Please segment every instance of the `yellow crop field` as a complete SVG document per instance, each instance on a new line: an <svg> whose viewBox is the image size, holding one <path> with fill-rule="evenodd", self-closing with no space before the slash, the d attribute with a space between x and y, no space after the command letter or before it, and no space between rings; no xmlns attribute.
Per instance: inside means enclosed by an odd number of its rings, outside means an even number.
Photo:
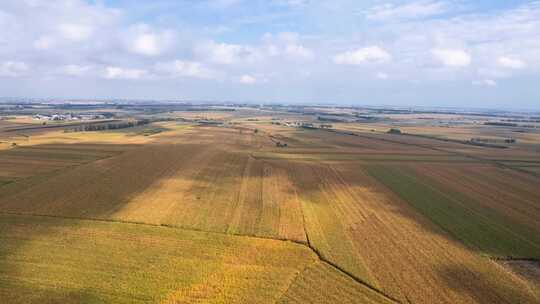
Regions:
<svg viewBox="0 0 540 304"><path fill-rule="evenodd" d="M257 303L278 300L300 271L317 260L316 255L304 246L288 242L231 236L150 226L27 216L0 215L0 297L3 303L189 303L195 302L216 303L244 302Z"/></svg>
<svg viewBox="0 0 540 304"><path fill-rule="evenodd" d="M540 8L540 0L511 1L417 0L0 0L0 304L130 304L540 304L540 88Z"/></svg>
<svg viewBox="0 0 540 304"><path fill-rule="evenodd" d="M422 138L409 142L394 136L381 134L353 135L320 130L301 130L281 127L247 119L248 123L216 126L160 123L163 132L147 136L136 131L64 133L52 132L36 135L33 142L0 152L0 166L6 169L0 181L0 215L3 220L0 235L5 241L1 248L5 270L0 272L0 294L13 302L39 302L45 299L75 303L80 301L190 303L271 303L538 303L540 294L536 285L490 258L537 258L538 239L530 233L538 230L537 204L539 195L536 177L495 166L490 159L481 159L475 146L471 155L458 153L453 143L433 148L438 142ZM514 223L510 231L498 229L502 223ZM77 262L92 266L88 271L75 268ZM462 210L475 210L476 217L463 216ZM489 207L501 213L504 217L490 216ZM455 201L468 208L451 209ZM497 152L489 151L491 157L505 156ZM275 141L287 143L287 147L279 147Z"/></svg>
<svg viewBox="0 0 540 304"><path fill-rule="evenodd" d="M445 232L424 219L411 208L387 191L364 173L360 166L342 165L321 166L310 164L300 164L294 171L293 178L297 183L305 209L307 222L307 230L312 246L320 251L323 256L389 294L403 301L410 301L414 303L458 303L487 302L510 302L523 290L530 289L528 284L503 269L495 263L478 256L450 238ZM533 294L523 293L521 301L531 303L537 302ZM456 288L449 289L448 284L453 284ZM478 274L472 277L469 271ZM467 289L466 294L460 288Z"/></svg>
<svg viewBox="0 0 540 304"><path fill-rule="evenodd" d="M1 189L0 206L3 211L82 217L100 218L168 225L236 234L265 236L300 241L305 241L300 204L295 194L290 191L285 169L267 162L257 161L246 152L228 152L205 143L195 144L162 143L161 137L156 143L131 149L119 155L67 170L43 182L30 186L29 182L10 185ZM240 134L235 145L245 145L244 137L249 136ZM38 196L40 202L39 206L34 205ZM162 141L172 141L169 137ZM193 139L194 135L187 135Z"/></svg>
<svg viewBox="0 0 540 304"><path fill-rule="evenodd" d="M288 289L276 303L350 303L350 304L359 302L369 304L397 303L394 299L389 298L364 286L360 286L349 277L338 271L334 268L324 263L318 262L305 268L295 279Z"/></svg>

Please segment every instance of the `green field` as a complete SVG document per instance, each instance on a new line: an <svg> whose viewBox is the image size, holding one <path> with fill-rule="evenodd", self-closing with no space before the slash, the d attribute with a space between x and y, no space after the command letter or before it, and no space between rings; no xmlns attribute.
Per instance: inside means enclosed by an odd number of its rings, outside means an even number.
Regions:
<svg viewBox="0 0 540 304"><path fill-rule="evenodd" d="M412 170L405 167L387 166L368 166L366 171L401 197L418 211L444 230L467 245L489 255L500 257L529 258L540 258L540 231L536 231L522 224L511 221L500 214L494 209L485 208L473 199L463 194L449 189L443 185L418 175Z"/></svg>

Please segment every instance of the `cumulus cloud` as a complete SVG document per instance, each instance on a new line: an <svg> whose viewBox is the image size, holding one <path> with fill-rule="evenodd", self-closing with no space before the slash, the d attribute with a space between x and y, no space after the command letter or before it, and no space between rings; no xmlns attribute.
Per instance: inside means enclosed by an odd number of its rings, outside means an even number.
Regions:
<svg viewBox="0 0 540 304"><path fill-rule="evenodd" d="M152 34L140 34L133 42L133 51L137 53L150 56L154 56L160 54L160 49L158 45L157 37Z"/></svg>
<svg viewBox="0 0 540 304"><path fill-rule="evenodd" d="M480 86L493 87L497 86L497 82L495 80L489 79L484 79L482 80L476 80L472 82L474 86L475 85Z"/></svg>
<svg viewBox="0 0 540 304"><path fill-rule="evenodd" d="M288 59L294 60L307 61L313 60L316 56L314 51L303 44L301 37L298 33L292 32L282 32L275 34L265 34L262 39L265 46L261 48L260 53L272 57L282 56Z"/></svg>
<svg viewBox="0 0 540 304"><path fill-rule="evenodd" d="M387 73L382 72L378 72L376 75L376 77L377 79L386 80L390 77L389 76Z"/></svg>
<svg viewBox="0 0 540 304"><path fill-rule="evenodd" d="M290 44L285 47L285 53L290 56L306 60L310 60L314 59L315 56L313 52L309 49L301 45L294 44Z"/></svg>
<svg viewBox="0 0 540 304"><path fill-rule="evenodd" d="M242 75L239 80L241 82L239 83L250 85L257 83L257 78L255 76L249 75L245 74L247 75Z"/></svg>
<svg viewBox="0 0 540 304"><path fill-rule="evenodd" d="M525 67L525 63L521 60L520 59L503 56L502 56L497 59L497 61L498 65L505 68L517 69L521 69Z"/></svg>
<svg viewBox="0 0 540 304"><path fill-rule="evenodd" d="M369 46L371 47L360 48L356 50L346 52L335 55L333 59L334 63L342 65L359 65L367 63L382 63L390 61L392 57L387 51L377 46Z"/></svg>
<svg viewBox="0 0 540 304"><path fill-rule="evenodd" d="M19 77L25 75L29 71L29 67L26 63L18 61L5 61L7 62L0 63L0 76L5 77Z"/></svg>
<svg viewBox="0 0 540 304"><path fill-rule="evenodd" d="M273 1L279 2L292 6L299 6L308 4L309 1L307 0L275 0Z"/></svg>
<svg viewBox="0 0 540 304"><path fill-rule="evenodd" d="M252 60L257 54L255 49L251 47L236 44L218 43L214 41L209 41L196 47L195 52L201 57L213 63L228 65L244 61Z"/></svg>
<svg viewBox="0 0 540 304"><path fill-rule="evenodd" d="M446 2L438 1L414 1L414 2L401 5L385 4L373 7L367 11L366 16L367 19L381 21L397 21L407 19L423 18L441 14L447 11L449 6Z"/></svg>
<svg viewBox="0 0 540 304"><path fill-rule="evenodd" d="M138 24L130 28L127 35L128 39L128 50L133 53L150 57L157 56L165 52L173 44L174 38L174 33L170 30L155 30L145 24Z"/></svg>
<svg viewBox="0 0 540 304"><path fill-rule="evenodd" d="M470 65L472 60L470 55L466 51L459 49L442 49L438 48L436 49L432 49L432 53L436 60L445 66L452 67L466 67Z"/></svg>
<svg viewBox="0 0 540 304"><path fill-rule="evenodd" d="M54 47L55 41L54 39L48 36L43 36L34 41L33 46L37 49L42 50L46 50L51 48Z"/></svg>
<svg viewBox="0 0 540 304"><path fill-rule="evenodd" d="M83 76L88 73L91 68L90 66L85 66L73 64L69 64L71 65L66 65L61 68L61 73L62 73L69 76Z"/></svg>
<svg viewBox="0 0 540 304"><path fill-rule="evenodd" d="M463 11L453 5L460 1L438 0L376 1L380 3L395 3L372 7L364 2L345 0L326 1L294 0L247 1L241 0L169 1L160 1L142 5L151 6L157 18L142 18L139 9L127 4L113 7L106 1L68 0L57 1L35 0L2 0L0 6L0 69L6 94L19 93L11 88L16 81L34 81L37 85L33 95L54 93L52 89L39 90L40 80L50 76L67 75L84 87L84 77L149 80L157 78L197 78L212 84L212 79L229 80L221 83L241 83L243 76L253 77L256 83L270 82L276 84L296 82L279 93L285 99L300 92L312 92L315 85L329 92L324 98L333 99L332 93L363 101L358 90L332 84L336 83L368 83L388 78L393 80L386 83L379 81L379 85L406 86L405 80L417 81L427 88L432 84L438 88L453 82L452 87L473 82L489 86L489 80L496 81L521 75L527 84L538 78L540 68L540 1L530 1L510 4L491 10L472 2ZM149 88L148 95L161 96L168 80ZM202 85L192 89L206 96L227 88L226 84L210 91ZM358 73L337 65L365 65L365 73ZM75 95L82 94L73 87L60 91ZM241 97L231 89L225 98ZM220 18L210 18L215 12L210 7L220 10ZM295 27L304 33L281 32ZM507 90L517 82L509 82L500 90ZM208 31L225 27L227 31ZM370 20L358 20L359 14ZM20 79L7 79L11 77L26 76ZM167 18L173 11L176 18ZM167 2L167 12L161 4ZM125 89L118 86L117 93ZM256 35L261 31L269 34Z"/></svg>
<svg viewBox="0 0 540 304"><path fill-rule="evenodd" d="M64 24L60 24L58 27L59 32L64 38L69 40L78 42L86 40L90 37L93 32L93 28L88 25L69 23Z"/></svg>
<svg viewBox="0 0 540 304"><path fill-rule="evenodd" d="M238 4L243 1L241 0L208 0L208 6L212 8L227 8Z"/></svg>
<svg viewBox="0 0 540 304"><path fill-rule="evenodd" d="M190 61L176 60L172 62L160 63L156 64L155 69L157 73L162 74L169 77L187 77L205 79L210 79L216 77L216 72L206 67L202 64L198 62Z"/></svg>
<svg viewBox="0 0 540 304"><path fill-rule="evenodd" d="M110 66L106 67L104 72L103 77L109 79L124 79L133 80L140 79L148 75L148 71L141 69L135 69L125 68L113 66Z"/></svg>

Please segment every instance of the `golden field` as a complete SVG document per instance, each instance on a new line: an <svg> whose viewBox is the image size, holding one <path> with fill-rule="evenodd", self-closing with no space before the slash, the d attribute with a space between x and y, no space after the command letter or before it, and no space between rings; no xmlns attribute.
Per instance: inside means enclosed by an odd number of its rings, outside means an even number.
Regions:
<svg viewBox="0 0 540 304"><path fill-rule="evenodd" d="M32 134L27 141L6 134L4 141L19 141L0 152L1 179L7 181L0 186L1 248L0 294L11 302L129 302L131 294L140 302L199 303L273 303L540 303L539 287L518 273L498 263L493 258L540 259L540 193L538 177L504 164L538 158L528 150L512 154L507 151L420 138L409 138L352 128L337 131L297 129L269 123L271 116L264 111L253 120L250 112L239 115L227 113L208 114L214 119L231 119L234 123L215 126L169 122L154 123L165 131L147 137L139 130L69 133L56 130ZM86 270L76 269L81 262L90 267ZM287 143L287 148L276 147L276 141ZM191 112L192 118L205 115Z"/></svg>

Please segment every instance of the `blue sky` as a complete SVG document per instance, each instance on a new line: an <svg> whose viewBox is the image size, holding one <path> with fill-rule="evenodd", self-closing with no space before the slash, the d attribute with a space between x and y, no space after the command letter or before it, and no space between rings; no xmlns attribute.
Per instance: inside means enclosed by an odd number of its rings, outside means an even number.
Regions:
<svg viewBox="0 0 540 304"><path fill-rule="evenodd" d="M409 1L303 0L164 0L145 1L125 0L3 0L0 5L0 88L3 96L24 97L162 99L304 103L333 103L366 105L437 106L540 109L540 1L486 1L416 0Z"/></svg>

